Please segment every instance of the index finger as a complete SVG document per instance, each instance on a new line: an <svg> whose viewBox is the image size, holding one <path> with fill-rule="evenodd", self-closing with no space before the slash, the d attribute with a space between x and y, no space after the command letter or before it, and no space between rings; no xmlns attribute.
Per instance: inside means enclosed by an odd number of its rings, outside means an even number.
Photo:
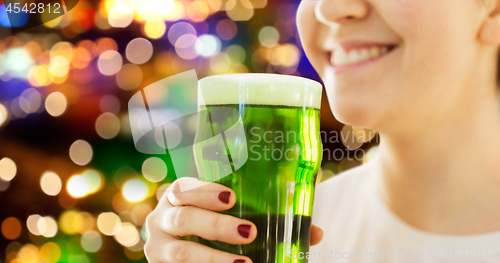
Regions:
<svg viewBox="0 0 500 263"><path fill-rule="evenodd" d="M195 206L204 209L218 211L226 210L232 207L236 201L236 197L234 191L227 187L220 184L203 182L195 178L184 177L177 180L166 190L166 196L171 205L176 206L182 206L186 205ZM185 189L187 185L190 190L184 191L180 189Z"/></svg>

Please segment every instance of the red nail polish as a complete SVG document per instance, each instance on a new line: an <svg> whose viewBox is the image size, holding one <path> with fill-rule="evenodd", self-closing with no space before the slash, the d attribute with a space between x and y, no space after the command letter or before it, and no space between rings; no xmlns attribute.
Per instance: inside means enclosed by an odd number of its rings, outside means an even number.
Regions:
<svg viewBox="0 0 500 263"><path fill-rule="evenodd" d="M244 224L240 224L242 225L239 225L237 229L238 229L238 233L243 237L246 238L250 237L249 236L251 228L251 225Z"/></svg>
<svg viewBox="0 0 500 263"><path fill-rule="evenodd" d="M218 197L220 200L222 202L226 204L230 203L229 202L230 193L229 191L226 191L219 193Z"/></svg>
<svg viewBox="0 0 500 263"><path fill-rule="evenodd" d="M232 263L244 263L245 261L246 260L239 259L237 260L236 260Z"/></svg>

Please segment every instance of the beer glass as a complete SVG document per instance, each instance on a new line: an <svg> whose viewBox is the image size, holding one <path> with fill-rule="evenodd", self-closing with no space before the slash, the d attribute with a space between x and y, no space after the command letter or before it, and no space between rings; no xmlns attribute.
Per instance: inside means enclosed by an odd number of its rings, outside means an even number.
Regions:
<svg viewBox="0 0 500 263"><path fill-rule="evenodd" d="M307 260L295 258L290 253L308 252L310 243L311 218L316 176L319 170L322 154L322 146L319 131L320 104L322 91L321 83L301 77L274 74L250 73L212 76L201 79L198 86L199 102L199 126L194 151L198 171L201 180L223 184L235 191L237 201L235 206L229 210L221 212L252 221L257 227L258 233L256 239L249 245L234 245L192 236L188 239L222 251L248 256L256 263L308 262Z"/></svg>

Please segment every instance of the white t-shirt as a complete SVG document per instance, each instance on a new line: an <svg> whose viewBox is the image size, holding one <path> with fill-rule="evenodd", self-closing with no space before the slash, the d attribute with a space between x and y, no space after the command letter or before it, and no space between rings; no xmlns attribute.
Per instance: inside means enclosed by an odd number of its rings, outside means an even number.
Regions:
<svg viewBox="0 0 500 263"><path fill-rule="evenodd" d="M372 176L361 173L352 173L346 172L329 179L317 185L312 220L313 224L323 229L324 235L320 243L310 248L309 263L338 262L481 262L500 262L500 232L477 235L463 236L441 235L423 231L411 226L400 218L390 209L379 195ZM296 252L297 257L305 256L307 255Z"/></svg>

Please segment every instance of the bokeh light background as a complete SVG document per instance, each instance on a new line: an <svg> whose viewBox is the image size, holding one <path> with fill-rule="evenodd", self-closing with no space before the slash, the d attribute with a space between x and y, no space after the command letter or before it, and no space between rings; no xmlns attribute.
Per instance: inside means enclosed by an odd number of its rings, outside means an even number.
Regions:
<svg viewBox="0 0 500 263"><path fill-rule="evenodd" d="M320 81L301 48L295 25L295 15L300 0L277 1L255 0L126 0L80 1L72 11L45 24L14 35L9 28L22 26L28 19L8 22L4 2L0 2L0 262L26 263L31 262L146 262L142 248L146 239L145 219L171 182L178 176L174 172L168 155L145 155L136 151L132 139L126 106L129 98L140 89L163 78L195 68L199 78L210 75L251 72L268 72L302 76ZM323 180L368 160L375 155L377 147L373 142L352 144L326 141L323 148L331 151L340 149L351 153L351 158L336 159L324 158L322 173ZM324 94L322 109L322 131L363 134L364 129L342 125L333 118ZM354 150L360 147L368 153L361 160L353 158Z"/></svg>

